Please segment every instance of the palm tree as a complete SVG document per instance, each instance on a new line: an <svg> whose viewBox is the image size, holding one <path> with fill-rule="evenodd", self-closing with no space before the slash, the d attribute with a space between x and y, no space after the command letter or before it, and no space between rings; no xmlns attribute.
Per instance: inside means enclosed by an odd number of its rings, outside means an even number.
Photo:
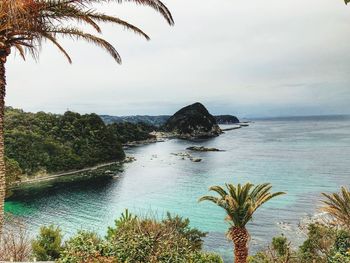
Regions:
<svg viewBox="0 0 350 263"><path fill-rule="evenodd" d="M320 209L325 212L326 212L333 217L335 222L334 223L350 230L350 191L345 187L341 187L341 190L339 194L337 193L330 194L322 193L322 194L325 198L326 199L321 202L325 205Z"/></svg>
<svg viewBox="0 0 350 263"><path fill-rule="evenodd" d="M243 185L239 184L236 186L232 184L225 184L227 190L220 186L213 186L208 189L217 193L220 197L208 196L204 196L199 199L199 202L204 201L210 201L224 209L227 215L226 219L231 225L226 236L233 241L234 245L235 263L246 263L248 255L248 243L250 236L246 228L247 223L251 220L255 211L262 205L274 197L284 194L284 192L270 193L272 186L267 183L255 186L250 183Z"/></svg>
<svg viewBox="0 0 350 263"><path fill-rule="evenodd" d="M5 65L8 57L13 49L18 51L24 61L28 53L37 59L43 41L49 41L59 49L71 64L71 59L67 52L59 43L59 37L69 37L75 40L83 40L100 47L104 49L119 63L121 63L121 59L116 49L108 42L102 38L85 32L76 25L79 24L86 24L92 27L97 33L101 33L99 23L104 22L117 24L142 36L148 40L149 38L141 29L117 17L104 14L92 9L93 4L114 1L112 0L1 0L0 3L0 233L4 222L5 173L4 152L3 124L4 116L6 80L5 73ZM153 8L163 16L170 25L174 24L172 16L170 12L164 4L158 0L114 0L115 2L122 3L127 1Z"/></svg>

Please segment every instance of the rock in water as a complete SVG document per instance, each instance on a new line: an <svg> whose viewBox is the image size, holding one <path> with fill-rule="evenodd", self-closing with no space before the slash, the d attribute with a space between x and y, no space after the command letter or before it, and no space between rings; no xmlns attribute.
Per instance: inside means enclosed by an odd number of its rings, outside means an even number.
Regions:
<svg viewBox="0 0 350 263"><path fill-rule="evenodd" d="M216 121L215 117L211 115L208 111L202 104L197 102L191 105L185 107L181 109L177 112L166 122L165 127L166 130L175 134L180 138L185 139L208 138L217 136L221 134L222 132Z"/></svg>
<svg viewBox="0 0 350 263"><path fill-rule="evenodd" d="M186 149L188 150L200 152L218 152L223 151L216 148L207 148L203 146L192 146L187 148Z"/></svg>

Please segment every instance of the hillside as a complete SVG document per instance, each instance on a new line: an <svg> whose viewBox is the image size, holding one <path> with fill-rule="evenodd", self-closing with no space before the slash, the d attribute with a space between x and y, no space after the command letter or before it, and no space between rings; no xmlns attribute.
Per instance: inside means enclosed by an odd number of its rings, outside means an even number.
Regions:
<svg viewBox="0 0 350 263"><path fill-rule="evenodd" d="M144 123L149 125L158 126L158 127L163 125L170 117L170 115L165 115L153 116L145 115L125 116L117 116L103 115L99 115L106 124L119 123L134 123L132 124Z"/></svg>
<svg viewBox="0 0 350 263"><path fill-rule="evenodd" d="M124 116L118 116L104 115L100 115L101 119L107 124L118 123L126 123L126 122L135 124L142 123L158 127L164 125L171 116L172 115L164 115L152 116L146 115ZM230 124L239 123L239 119L235 116L231 115L217 115L215 116L214 116L217 122L217 124Z"/></svg>
<svg viewBox="0 0 350 263"><path fill-rule="evenodd" d="M29 175L34 174L40 171L51 172L63 171L82 168L95 165L99 163L123 159L125 155L117 136L112 131L102 120L97 114L90 114L82 115L69 111L62 115L51 114L42 112L36 113L27 113L21 110L11 108L7 108L5 115L5 155L10 159L16 161L23 172Z"/></svg>
<svg viewBox="0 0 350 263"><path fill-rule="evenodd" d="M197 102L191 105L186 106L178 111L171 117L168 120L164 126L164 129L169 132L175 133L178 137L186 139L197 138L208 138L217 136L222 133L222 132L218 125L214 116L210 114L206 108L202 104Z"/></svg>
<svg viewBox="0 0 350 263"><path fill-rule="evenodd" d="M97 114L88 114L82 115L69 111L61 115L42 112L34 113L24 112L23 110L7 107L5 114L5 149L7 176L8 182L17 180L20 175L25 174L29 176L34 175L40 172L47 173L54 173L75 170L93 166L103 163L124 159L125 155L122 146L122 144L132 141L146 140L152 137L148 134L155 129L151 125L126 123L106 125Z"/></svg>

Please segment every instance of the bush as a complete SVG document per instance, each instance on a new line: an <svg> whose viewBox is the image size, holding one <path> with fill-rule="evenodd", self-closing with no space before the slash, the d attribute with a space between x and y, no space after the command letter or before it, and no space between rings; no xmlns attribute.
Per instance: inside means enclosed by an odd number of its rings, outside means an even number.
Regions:
<svg viewBox="0 0 350 263"><path fill-rule="evenodd" d="M199 250L202 241L197 238L206 234L188 227L189 222L179 217L172 218L169 214L167 219L160 222L153 219L139 219L131 216L128 220L116 220L116 228L109 228L107 239L113 246L115 255L123 262L188 262L193 253Z"/></svg>
<svg viewBox="0 0 350 263"><path fill-rule="evenodd" d="M167 213L167 218L161 222L165 225L165 226L175 230L180 234L186 238L190 242L192 247L196 250L200 250L202 248L203 242L203 238L208 234L199 230L195 228L190 228L189 223L190 225L190 221L188 218L186 219L183 218L178 216L177 215L173 217L170 213Z"/></svg>
<svg viewBox="0 0 350 263"><path fill-rule="evenodd" d="M288 240L283 236L273 238L272 243L266 251L262 251L253 256L249 257L248 263L308 263L312 262L323 263L350 263L350 234L347 230L342 230L326 225L318 223L308 225L308 229L307 238L297 251L291 251Z"/></svg>
<svg viewBox="0 0 350 263"><path fill-rule="evenodd" d="M37 237L32 243L32 247L33 253L37 260L47 261L45 260L54 260L59 258L62 248L62 236L60 228L59 228L52 225L48 227L44 226L40 228L40 233Z"/></svg>
<svg viewBox="0 0 350 263"><path fill-rule="evenodd" d="M251 263L296 263L295 259L296 253L292 251L290 247L290 243L287 239L287 238L282 235L283 236L275 237L273 238L271 244L266 251L262 251L253 256L248 257L248 262Z"/></svg>
<svg viewBox="0 0 350 263"><path fill-rule="evenodd" d="M65 263L79 263L108 262L116 262L115 260L113 261L111 257L107 256L108 252L108 244L99 237L96 233L87 231L79 231L77 234L66 242L61 254L61 256L58 262Z"/></svg>
<svg viewBox="0 0 350 263"><path fill-rule="evenodd" d="M314 261L320 263L327 262L327 259L331 252L331 249L335 241L336 237L336 229L327 226L322 224L317 223L315 224L309 224L307 238L299 249L299 256L300 262L305 263L313 262Z"/></svg>
<svg viewBox="0 0 350 263"><path fill-rule="evenodd" d="M169 213L166 219L159 221L148 218L139 218L131 214L126 210L119 219L115 220L115 226L108 229L107 235L104 240L92 232L80 231L78 234L67 241L61 255L59 262L63 263L94 262L136 262L159 263L165 262L180 263L223 263L222 259L217 255L210 253L201 253L202 239L206 234L194 228L189 227L189 220L177 216L173 218Z"/></svg>
<svg viewBox="0 0 350 263"><path fill-rule="evenodd" d="M196 253L191 256L188 262L191 263L223 263L223 262L222 258L218 255L213 253L206 253L200 252L202 253Z"/></svg>
<svg viewBox="0 0 350 263"><path fill-rule="evenodd" d="M343 230L342 230L337 233L335 242L332 249L331 254L328 260L328 263L350 263L350 233L347 232Z"/></svg>

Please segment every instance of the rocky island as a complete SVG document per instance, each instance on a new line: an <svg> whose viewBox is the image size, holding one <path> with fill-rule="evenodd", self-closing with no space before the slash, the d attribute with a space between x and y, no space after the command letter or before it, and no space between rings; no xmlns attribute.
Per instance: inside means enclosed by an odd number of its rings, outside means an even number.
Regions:
<svg viewBox="0 0 350 263"><path fill-rule="evenodd" d="M163 128L168 132L175 134L177 138L188 139L198 139L215 137L221 134L223 132L218 125L216 120L214 116L210 114L206 108L200 103L198 102L191 105L185 107L181 109L168 119Z"/></svg>
<svg viewBox="0 0 350 263"><path fill-rule="evenodd" d="M236 124L240 123L240 121L236 116L230 115L218 115L216 116L215 117L215 118L218 124Z"/></svg>
<svg viewBox="0 0 350 263"><path fill-rule="evenodd" d="M192 146L187 148L186 149L188 150L198 152L217 152L224 151L216 148L209 148L202 146Z"/></svg>

